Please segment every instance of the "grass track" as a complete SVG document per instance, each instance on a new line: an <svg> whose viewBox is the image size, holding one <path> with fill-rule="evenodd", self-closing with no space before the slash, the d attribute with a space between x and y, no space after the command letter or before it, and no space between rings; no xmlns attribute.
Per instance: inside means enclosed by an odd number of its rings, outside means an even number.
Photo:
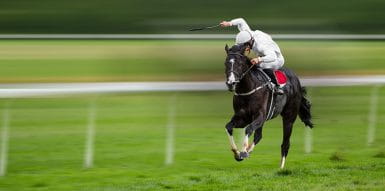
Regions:
<svg viewBox="0 0 385 191"><path fill-rule="evenodd" d="M164 156L168 105L171 93L147 94L119 94L110 96L9 100L11 117L8 175L0 179L0 190L171 190L383 190L385 186L385 132L384 128L385 106L385 88L380 89L376 138L372 147L366 147L366 138L370 93L371 87L338 88L309 88L314 106L314 112L316 126L313 130L314 152L310 154L304 154L303 136L304 132L303 124L298 121L295 125L286 170L278 170L281 136L280 120L276 119L266 124L263 133L263 139L257 146L249 159L240 163L233 161L224 129L224 125L231 116L231 94L222 92L202 93L177 93L177 101L175 163L170 166L164 166ZM95 149L95 167L91 169L82 169L88 106L92 100L96 100L97 110Z"/></svg>

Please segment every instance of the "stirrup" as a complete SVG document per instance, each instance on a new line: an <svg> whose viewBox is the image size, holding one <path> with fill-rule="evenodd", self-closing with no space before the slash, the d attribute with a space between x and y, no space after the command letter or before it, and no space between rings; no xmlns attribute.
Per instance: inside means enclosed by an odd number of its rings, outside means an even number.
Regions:
<svg viewBox="0 0 385 191"><path fill-rule="evenodd" d="M278 85L276 85L274 89L275 89L275 93L278 95L283 95L284 93L283 87L281 87Z"/></svg>
<svg viewBox="0 0 385 191"><path fill-rule="evenodd" d="M281 89L277 89L276 94L281 95L285 94L283 93L285 92Z"/></svg>

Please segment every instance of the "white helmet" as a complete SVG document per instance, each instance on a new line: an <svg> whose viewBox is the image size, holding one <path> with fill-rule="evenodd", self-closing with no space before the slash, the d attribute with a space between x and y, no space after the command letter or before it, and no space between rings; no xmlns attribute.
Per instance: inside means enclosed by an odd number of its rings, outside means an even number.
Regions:
<svg viewBox="0 0 385 191"><path fill-rule="evenodd" d="M236 37L236 44L239 44L237 45L242 44L248 42L253 39L251 32L245 30L240 32L239 32Z"/></svg>

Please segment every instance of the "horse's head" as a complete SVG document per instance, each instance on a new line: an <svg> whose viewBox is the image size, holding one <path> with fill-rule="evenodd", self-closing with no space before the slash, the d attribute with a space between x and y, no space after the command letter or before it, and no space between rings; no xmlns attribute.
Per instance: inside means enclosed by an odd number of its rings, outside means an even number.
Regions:
<svg viewBox="0 0 385 191"><path fill-rule="evenodd" d="M225 71L226 77L227 79L226 84L229 90L230 91L234 91L235 89L236 84L240 82L243 74L246 72L249 67L250 63L248 58L244 55L244 53L247 47L246 45L236 45L232 46L229 50L228 45L226 45L225 48L227 55L225 63Z"/></svg>

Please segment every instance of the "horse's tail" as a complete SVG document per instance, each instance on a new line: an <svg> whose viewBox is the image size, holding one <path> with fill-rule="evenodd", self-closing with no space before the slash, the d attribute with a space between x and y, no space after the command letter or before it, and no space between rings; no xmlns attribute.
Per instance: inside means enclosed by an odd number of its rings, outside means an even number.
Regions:
<svg viewBox="0 0 385 191"><path fill-rule="evenodd" d="M311 128L313 128L313 124L314 125L311 120L312 120L311 109L311 105L310 101L305 98L307 92L305 87L301 87L302 95L300 107L299 112L299 116L302 122L307 126Z"/></svg>

